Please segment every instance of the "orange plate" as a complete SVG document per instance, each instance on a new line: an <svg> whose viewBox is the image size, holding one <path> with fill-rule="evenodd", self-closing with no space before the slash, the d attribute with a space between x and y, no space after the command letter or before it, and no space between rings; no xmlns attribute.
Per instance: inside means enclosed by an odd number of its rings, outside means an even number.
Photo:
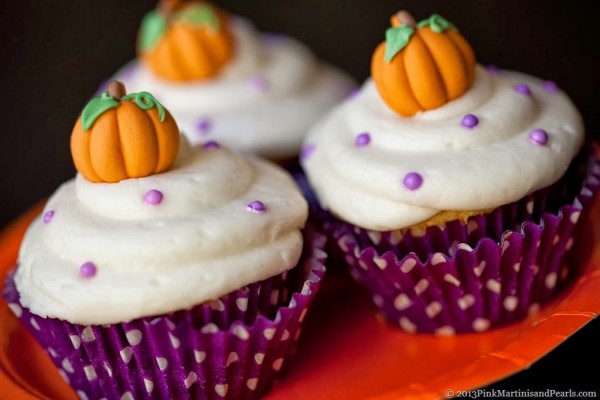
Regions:
<svg viewBox="0 0 600 400"><path fill-rule="evenodd" d="M590 239L579 248L579 254L585 254L582 260L583 274L564 295L525 321L486 333L444 338L408 335L377 320L364 292L343 273L334 271L328 275L307 319L297 358L284 376L268 395L266 399L304 399L309 393L311 399L329 399L333 398L360 399L436 398L445 397L446 390L468 390L487 385L524 369L546 354L600 313L600 197L587 220L584 237ZM10 312L4 302L0 302L0 399L76 399L75 395L58 375L49 358ZM20 241L28 224L41 210L41 203L9 226L0 236L0 283L15 262Z"/></svg>

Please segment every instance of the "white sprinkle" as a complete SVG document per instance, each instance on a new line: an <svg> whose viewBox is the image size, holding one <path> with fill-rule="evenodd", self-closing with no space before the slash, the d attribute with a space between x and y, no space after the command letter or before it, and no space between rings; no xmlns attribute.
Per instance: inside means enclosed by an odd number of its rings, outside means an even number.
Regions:
<svg viewBox="0 0 600 400"><path fill-rule="evenodd" d="M221 397L225 397L227 393L228 389L228 384L217 384L215 387L215 392Z"/></svg>
<svg viewBox="0 0 600 400"><path fill-rule="evenodd" d="M142 333L137 328L126 333L126 338L129 344L133 346L138 345L141 341L142 337Z"/></svg>
<svg viewBox="0 0 600 400"><path fill-rule="evenodd" d="M80 348L81 344L81 340L79 336L77 335L69 335L69 337L71 341L73 346L76 350Z"/></svg>
<svg viewBox="0 0 600 400"><path fill-rule="evenodd" d="M378 256L374 256L373 258L373 262L376 264L379 269L384 270L387 266L387 261L384 259Z"/></svg>
<svg viewBox="0 0 600 400"><path fill-rule="evenodd" d="M113 375L112 370L107 362L104 362L104 368L109 376L110 377L114 376Z"/></svg>
<svg viewBox="0 0 600 400"><path fill-rule="evenodd" d="M470 294L467 294L463 296L459 298L458 297L457 303L460 309L464 311L470 307L474 304L476 300L474 295Z"/></svg>
<svg viewBox="0 0 600 400"><path fill-rule="evenodd" d="M481 261L478 265L478 266L474 268L475 275L479 277L482 275L484 268L485 270L486 263L485 261Z"/></svg>
<svg viewBox="0 0 600 400"><path fill-rule="evenodd" d="M32 317L30 320L30 324L31 324L33 328L39 331L41 331L41 329L38 324L36 320Z"/></svg>
<svg viewBox="0 0 600 400"><path fill-rule="evenodd" d="M553 272L547 275L545 279L545 284L548 289L552 289L556 286L557 280L557 274Z"/></svg>
<svg viewBox="0 0 600 400"><path fill-rule="evenodd" d="M131 347L127 346L120 351L120 354L121 358L125 364L128 364L130 361L132 357L132 351Z"/></svg>
<svg viewBox="0 0 600 400"><path fill-rule="evenodd" d="M438 336L451 336L455 334L455 331L453 327L446 325L447 326L443 326L435 330L435 335Z"/></svg>
<svg viewBox="0 0 600 400"><path fill-rule="evenodd" d="M399 324L402 329L409 333L415 333L417 329L415 324L407 318L403 316L399 320Z"/></svg>
<svg viewBox="0 0 600 400"><path fill-rule="evenodd" d="M394 306L398 311L402 311L406 309L412 305L412 301L411 300L406 294L402 293L397 296L396 297L394 301Z"/></svg>
<svg viewBox="0 0 600 400"><path fill-rule="evenodd" d="M76 393L78 396L80 400L89 400L89 399L85 392L78 390Z"/></svg>
<svg viewBox="0 0 600 400"><path fill-rule="evenodd" d="M74 370L72 365L68 359L66 358L64 358L62 362L62 366L65 371L69 373L74 373Z"/></svg>
<svg viewBox="0 0 600 400"><path fill-rule="evenodd" d="M258 382L258 378L251 378L247 380L246 385L249 389L253 391L256 389Z"/></svg>
<svg viewBox="0 0 600 400"><path fill-rule="evenodd" d="M299 317L299 321L302 322L305 318L307 313L307 309L305 308L301 313Z"/></svg>
<svg viewBox="0 0 600 400"><path fill-rule="evenodd" d="M416 264L416 260L412 258L408 258L402 263L400 267L401 271L405 273L409 273L415 266Z"/></svg>
<svg viewBox="0 0 600 400"><path fill-rule="evenodd" d="M210 308L213 310L219 311L221 312L225 310L225 308L224 303L220 300L216 299L218 300L211 301L210 304Z"/></svg>
<svg viewBox="0 0 600 400"><path fill-rule="evenodd" d="M60 369L58 369L59 374L63 379L66 383L69 383L69 379L68 376L64 370Z"/></svg>
<svg viewBox="0 0 600 400"><path fill-rule="evenodd" d="M218 328L216 324L212 323L208 323L208 324L201 328L201 332L205 334L209 334L218 332Z"/></svg>
<svg viewBox="0 0 600 400"><path fill-rule="evenodd" d="M471 233L479 228L477 221L473 220L470 220L467 225L467 232L469 236Z"/></svg>
<svg viewBox="0 0 600 400"><path fill-rule="evenodd" d="M147 393L151 393L153 391L154 385L152 381L152 380L144 378L144 382L146 390Z"/></svg>
<svg viewBox="0 0 600 400"><path fill-rule="evenodd" d="M236 300L236 304L239 310L243 312L244 312L247 310L248 304L248 298L237 298Z"/></svg>
<svg viewBox="0 0 600 400"><path fill-rule="evenodd" d="M228 358L226 362L226 365L227 367L234 362L238 361L239 359L238 354L235 352L231 352L228 356Z"/></svg>
<svg viewBox="0 0 600 400"><path fill-rule="evenodd" d="M21 318L22 314L23 314L22 309L20 305L16 303L9 303L8 306L16 317L19 318Z"/></svg>
<svg viewBox="0 0 600 400"><path fill-rule="evenodd" d="M556 245L560 240L560 239L559 235L555 235L553 239L553 245Z"/></svg>
<svg viewBox="0 0 600 400"><path fill-rule="evenodd" d="M526 209L529 214L532 214L533 212L534 204L533 200L529 200L526 205Z"/></svg>
<svg viewBox="0 0 600 400"><path fill-rule="evenodd" d="M518 298L514 296L507 296L504 300L503 304L505 309L510 312L514 311L517 307L518 303Z"/></svg>
<svg viewBox="0 0 600 400"><path fill-rule="evenodd" d="M436 265L447 262L446 261L446 260L442 253L435 253L432 258L431 260L431 264L434 265Z"/></svg>
<svg viewBox="0 0 600 400"><path fill-rule="evenodd" d="M476 318L473 323L473 329L477 332L482 332L488 330L490 326L490 321L484 318Z"/></svg>
<svg viewBox="0 0 600 400"><path fill-rule="evenodd" d="M402 240L403 236L403 234L398 230L394 230L396 231L391 231L389 237L389 242L393 245L397 245Z"/></svg>
<svg viewBox="0 0 600 400"><path fill-rule="evenodd" d="M574 242L573 238L569 238L565 246L566 250L570 250L572 247Z"/></svg>
<svg viewBox="0 0 600 400"><path fill-rule="evenodd" d="M84 372L88 381L92 381L96 379L97 377L94 367L92 365L88 365L84 367Z"/></svg>
<svg viewBox="0 0 600 400"><path fill-rule="evenodd" d="M169 332L170 333L168 333L171 344L174 349L178 349L179 348L181 343L180 340Z"/></svg>
<svg viewBox="0 0 600 400"><path fill-rule="evenodd" d="M361 259L359 259L358 262L359 266L364 270L367 271L368 269L368 265Z"/></svg>
<svg viewBox="0 0 600 400"><path fill-rule="evenodd" d="M528 315L536 314L540 309L540 304L536 303L532 303L528 309Z"/></svg>
<svg viewBox="0 0 600 400"><path fill-rule="evenodd" d="M501 254L505 254L504 253L508 248L510 246L510 242L507 241L509 240L506 240L508 236L507 234L507 237L503 238L504 240L502 242L502 247Z"/></svg>
<svg viewBox="0 0 600 400"><path fill-rule="evenodd" d="M130 391L124 392L120 399L121 400L134 400L134 398Z"/></svg>
<svg viewBox="0 0 600 400"><path fill-rule="evenodd" d="M165 321L167 325L170 330L175 330L176 328L176 326L170 319L166 318L165 317Z"/></svg>
<svg viewBox="0 0 600 400"><path fill-rule="evenodd" d="M425 309L426 313L429 318L433 318L438 315L441 311L442 307L441 303L437 301L432 301Z"/></svg>
<svg viewBox="0 0 600 400"><path fill-rule="evenodd" d="M513 270L517 273L519 273L521 265L520 263L515 263L513 266Z"/></svg>
<svg viewBox="0 0 600 400"><path fill-rule="evenodd" d="M501 283L496 280L491 279L486 282L486 288L492 292L498 294L500 294L501 290Z"/></svg>
<svg viewBox="0 0 600 400"><path fill-rule="evenodd" d="M276 359L273 363L272 366L275 371L277 371L281 370L284 360L283 358L278 358L280 359Z"/></svg>
<svg viewBox="0 0 600 400"><path fill-rule="evenodd" d="M248 340L249 336L249 334L247 330L241 325L236 325L233 329L232 331L235 336L242 340Z"/></svg>
<svg viewBox="0 0 600 400"><path fill-rule="evenodd" d="M95 336L90 326L87 326L82 330L81 335L82 340L87 343L95 340Z"/></svg>
<svg viewBox="0 0 600 400"><path fill-rule="evenodd" d="M417 294L418 295L422 294L429 286L429 282L427 279L423 278L417 282L414 289Z"/></svg>
<svg viewBox="0 0 600 400"><path fill-rule="evenodd" d="M461 286L460 285L460 281L453 275L449 273L447 273L446 275L445 273L443 280L457 287Z"/></svg>
<svg viewBox="0 0 600 400"><path fill-rule="evenodd" d="M200 364L201 363L205 360L206 356L206 353L202 351L194 350L194 355L196 362Z"/></svg>
<svg viewBox="0 0 600 400"><path fill-rule="evenodd" d="M167 367L168 365L168 360L167 362L166 358L160 357L156 357L156 361L160 371L164 371Z"/></svg>
<svg viewBox="0 0 600 400"><path fill-rule="evenodd" d="M262 364L264 360L265 354L261 353L256 353L254 357L256 363L260 365L261 364Z"/></svg>
<svg viewBox="0 0 600 400"><path fill-rule="evenodd" d="M191 371L185 379L184 382L186 389L188 389L196 382L198 378L196 373L193 371Z"/></svg>
<svg viewBox="0 0 600 400"><path fill-rule="evenodd" d="M367 234L368 236L375 245L378 245L381 241L381 233L376 231L367 231Z"/></svg>
<svg viewBox="0 0 600 400"><path fill-rule="evenodd" d="M337 243L338 243L338 245L343 252L347 252L348 251L348 247L345 241L347 236L344 236L340 238Z"/></svg>
<svg viewBox="0 0 600 400"><path fill-rule="evenodd" d="M465 251L471 252L473 251L472 247L465 243L461 243L457 246L457 250L459 249Z"/></svg>
<svg viewBox="0 0 600 400"><path fill-rule="evenodd" d="M278 304L279 294L279 290L276 289L272 291L270 295L270 304L272 305L276 305Z"/></svg>
<svg viewBox="0 0 600 400"><path fill-rule="evenodd" d="M274 328L268 328L263 331L263 333L264 337L269 340L270 340L273 338L276 331L276 329Z"/></svg>
<svg viewBox="0 0 600 400"><path fill-rule="evenodd" d="M48 346L47 350L50 355L55 358L57 357L57 353L56 352L53 348L49 347Z"/></svg>
<svg viewBox="0 0 600 400"><path fill-rule="evenodd" d="M283 334L281 340L284 341L289 339L290 335L289 331L286 329Z"/></svg>
<svg viewBox="0 0 600 400"><path fill-rule="evenodd" d="M577 223L580 216L580 212L578 210L577 212L573 212L570 217L570 221L574 224L576 224Z"/></svg>

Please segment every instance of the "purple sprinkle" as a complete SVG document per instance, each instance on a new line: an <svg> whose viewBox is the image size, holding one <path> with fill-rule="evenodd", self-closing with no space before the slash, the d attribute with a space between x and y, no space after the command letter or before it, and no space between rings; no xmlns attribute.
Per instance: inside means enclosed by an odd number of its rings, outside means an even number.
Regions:
<svg viewBox="0 0 600 400"><path fill-rule="evenodd" d="M415 172L409 172L404 178L403 182L405 186L406 187L411 190L415 190L422 186L422 182L423 184L423 179L421 175Z"/></svg>
<svg viewBox="0 0 600 400"><path fill-rule="evenodd" d="M264 203L258 200L257 200L250 202L246 207L247 210L256 213L262 213L266 211L266 207L265 207Z"/></svg>
<svg viewBox="0 0 600 400"><path fill-rule="evenodd" d="M94 263L87 261L89 262L86 262L80 266L80 274L81 278L88 279L86 278L91 278L96 275L97 269L97 268Z"/></svg>
<svg viewBox="0 0 600 400"><path fill-rule="evenodd" d="M43 217L43 222L44 224L48 224L52 219L55 213L54 210L50 210L46 212Z"/></svg>
<svg viewBox="0 0 600 400"><path fill-rule="evenodd" d="M514 86L514 90L518 93L527 96L531 96L531 91L528 85L526 84L520 83Z"/></svg>
<svg viewBox="0 0 600 400"><path fill-rule="evenodd" d="M532 131L531 131L529 135L529 140L533 143L539 145L544 145L546 144L548 140L548 136L545 130L541 129L536 129Z"/></svg>
<svg viewBox="0 0 600 400"><path fill-rule="evenodd" d="M552 81L545 81L543 84L543 86L544 90L550 93L555 93L558 89L558 87L556 83Z"/></svg>
<svg viewBox="0 0 600 400"><path fill-rule="evenodd" d="M487 72L491 75L497 75L500 73L500 69L497 66L493 65L488 65L486 68Z"/></svg>
<svg viewBox="0 0 600 400"><path fill-rule="evenodd" d="M144 202L151 205L157 205L161 203L163 199L163 193L157 190L154 190L154 189L147 192L144 197Z"/></svg>
<svg viewBox="0 0 600 400"><path fill-rule="evenodd" d="M204 135L208 134L211 130L212 126L212 122L211 120L207 118L202 118L204 119L199 120L196 125L198 133L202 135Z"/></svg>
<svg viewBox="0 0 600 400"><path fill-rule="evenodd" d="M252 78L251 78L249 82L252 88L257 91L262 92L266 91L269 87L269 83L267 79L265 77L261 76L256 76Z"/></svg>
<svg viewBox="0 0 600 400"><path fill-rule="evenodd" d="M468 128L472 128L478 125L479 121L479 120L475 115L471 114L466 114L462 119L461 124L463 127Z"/></svg>
<svg viewBox="0 0 600 400"><path fill-rule="evenodd" d="M311 157L315 150L316 146L315 144L307 144L301 149L300 156L300 160L302 161L306 160Z"/></svg>
<svg viewBox="0 0 600 400"><path fill-rule="evenodd" d="M220 148L220 144L216 141L215 140L211 140L207 142L203 145L204 150L205 149L216 149Z"/></svg>
<svg viewBox="0 0 600 400"><path fill-rule="evenodd" d="M371 139L370 134L367 132L363 132L356 136L355 141L356 148L357 147L362 147L366 146L370 143Z"/></svg>

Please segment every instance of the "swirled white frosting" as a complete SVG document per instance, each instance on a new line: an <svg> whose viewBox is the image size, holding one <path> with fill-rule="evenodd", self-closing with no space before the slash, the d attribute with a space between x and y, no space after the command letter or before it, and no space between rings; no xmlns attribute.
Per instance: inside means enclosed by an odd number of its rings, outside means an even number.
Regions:
<svg viewBox="0 0 600 400"><path fill-rule="evenodd" d="M154 75L149 68L134 60L113 77L124 82L129 92L146 91L150 92L169 109L180 127L192 144L204 142L209 139L214 139L237 151L279 159L296 156L306 132L318 118L347 95L355 84L349 77L333 67L318 62L307 48L293 39L281 36L259 35L250 23L240 18L232 18L232 28L236 43L234 58L216 78L204 81L178 83L164 80Z"/></svg>
<svg viewBox="0 0 600 400"><path fill-rule="evenodd" d="M224 148L191 150L184 139L183 146L173 168L165 173L140 179L129 179L113 184L94 184L79 175L73 180L62 185L46 204L45 212L55 212L47 224L41 216L30 227L22 244L15 280L22 304L36 314L83 324L108 324L184 309L221 296L246 285L278 274L295 266L300 256L302 245L301 229L307 217L307 205L299 190L289 175L279 167L257 159L246 159ZM153 205L144 202L145 193L157 189L164 195L161 204ZM97 268L96 276L85 279L80 276L80 265L91 261ZM262 201L267 211L258 213L247 210L247 205L256 200Z"/></svg>
<svg viewBox="0 0 600 400"><path fill-rule="evenodd" d="M322 206L348 222L363 228L382 231L404 228L426 220L442 211L464 211L488 209L515 201L536 190L550 185L562 176L583 143L584 131L581 116L567 96L555 87L528 75L506 71L491 75L478 66L474 86L461 97L439 108L420 113L412 117L402 117L393 112L381 99L372 81L367 81L357 96L346 101L317 124L306 137L303 166ZM405 175L415 172L422 177L422 186L412 191L403 184ZM534 144L529 138L531 131L541 129L547 132L548 139L545 145ZM463 127L460 122L467 113L478 117L479 124L472 128ZM368 132L371 141L365 146L355 146L356 136ZM514 87L519 84L528 85L531 95L519 93Z"/></svg>

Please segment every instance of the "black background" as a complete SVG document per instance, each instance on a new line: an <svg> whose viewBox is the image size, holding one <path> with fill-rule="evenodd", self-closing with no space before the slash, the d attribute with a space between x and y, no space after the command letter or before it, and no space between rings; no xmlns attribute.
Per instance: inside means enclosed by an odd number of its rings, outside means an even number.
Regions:
<svg viewBox="0 0 600 400"><path fill-rule="evenodd" d="M51 1L41 0L0 1L0 228L41 199L52 193L60 183L73 176L74 172L68 148L68 139L73 125L81 109L100 83L135 55L134 45L139 21L155 4L154 0ZM418 21L436 11L457 25L475 50L479 62L521 71L557 82L571 97L583 115L589 137L600 141L600 120L597 108L600 103L598 67L600 48L599 22L600 1L497 0L341 1L297 0L283 1L239 0L218 0L214 2L233 13L249 17L261 30L288 34L308 44L319 57L341 67L361 82L368 76L371 52L382 39L391 14L401 8L410 10ZM577 388L600 389L600 323L597 319L528 370L492 386L497 389L554 388Z"/></svg>

